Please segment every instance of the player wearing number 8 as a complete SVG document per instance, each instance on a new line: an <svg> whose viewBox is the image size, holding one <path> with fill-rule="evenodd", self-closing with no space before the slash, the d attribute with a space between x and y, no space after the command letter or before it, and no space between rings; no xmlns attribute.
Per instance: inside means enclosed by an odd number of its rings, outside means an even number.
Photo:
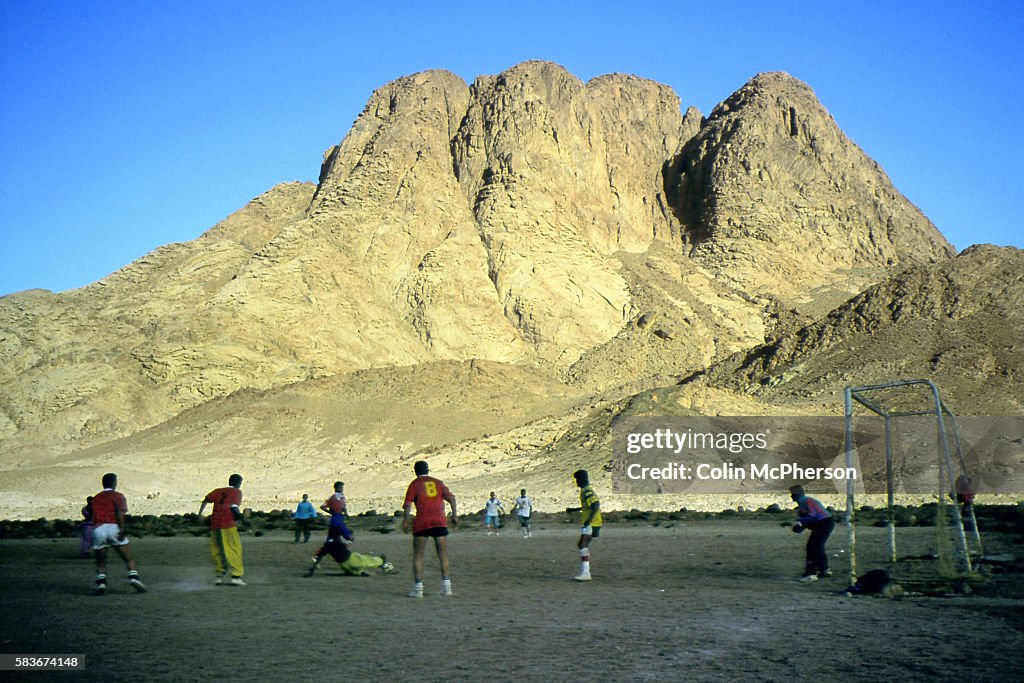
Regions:
<svg viewBox="0 0 1024 683"><path fill-rule="evenodd" d="M589 481L589 475L587 471L582 469L574 472L573 477L580 490L581 516L581 525L580 536L577 544L580 560L580 573L573 578L578 581L591 581L590 566L591 562L590 547L591 542L600 535L602 523L602 517L599 500Z"/></svg>
<svg viewBox="0 0 1024 683"><path fill-rule="evenodd" d="M409 597L423 598L423 567L425 550L428 538L433 538L442 573L442 596L452 596L450 572L450 563L447 551L448 519L445 514L446 501L451 507L451 523L454 528L458 524L456 499L444 482L428 475L429 467L425 461L417 461L413 467L417 477L409 486L404 499L402 528L405 533L413 532L413 555L414 587ZM415 504L416 513L414 518L411 510Z"/></svg>

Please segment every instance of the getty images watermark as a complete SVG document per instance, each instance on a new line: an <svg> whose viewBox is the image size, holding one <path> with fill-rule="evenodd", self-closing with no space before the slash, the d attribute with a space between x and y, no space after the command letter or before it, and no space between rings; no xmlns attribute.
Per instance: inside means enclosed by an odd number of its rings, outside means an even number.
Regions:
<svg viewBox="0 0 1024 683"><path fill-rule="evenodd" d="M934 418L906 418L890 431L887 448L884 420L872 416L854 418L849 431L843 417L655 417L622 419L613 427L614 451L611 467L615 492L637 494L682 492L715 494L777 493L799 483L819 492L845 492L850 482L859 493L884 493L890 480L895 493L931 494L946 486L946 452L954 472L968 471L979 493L1024 493L1024 418L962 418L955 426L947 425L945 439L940 435ZM847 464L846 443L849 432L852 460Z"/></svg>
<svg viewBox="0 0 1024 683"><path fill-rule="evenodd" d="M804 466L796 462L771 463L762 456L769 450L771 428L762 432L696 431L692 428L680 431L665 427L649 432L631 432L626 435L626 453L635 456L651 451L668 453L678 457L682 452L714 454L717 462L697 462L693 464L670 462L662 466L645 466L637 461L626 465L626 477L632 480L737 481L787 482L794 479L805 480L836 480L857 479L857 469L853 467ZM748 453L761 455L761 459L739 464L721 460L721 454L735 456Z"/></svg>

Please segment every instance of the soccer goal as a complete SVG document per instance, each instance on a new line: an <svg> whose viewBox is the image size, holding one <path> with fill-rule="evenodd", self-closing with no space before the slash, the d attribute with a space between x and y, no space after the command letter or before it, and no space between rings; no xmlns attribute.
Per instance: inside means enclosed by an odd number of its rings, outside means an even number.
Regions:
<svg viewBox="0 0 1024 683"><path fill-rule="evenodd" d="M898 487L904 493L935 493L937 504L935 511L936 555L943 578L969 574L972 569L964 516L980 555L981 540L971 501L974 493L966 466L956 417L942 401L938 388L929 380L908 380L845 389L845 455L847 467L861 466L860 471L872 469L876 483L884 477L887 499L887 520L890 562L897 563L895 499ZM855 497L858 484L851 479L847 481L846 519L851 586L857 579L857 553L855 519ZM884 471L877 460L867 466L868 454L858 452L859 442L868 442L875 451L884 447ZM855 404L868 409L868 419L861 419L854 414ZM951 496L969 502L961 508Z"/></svg>

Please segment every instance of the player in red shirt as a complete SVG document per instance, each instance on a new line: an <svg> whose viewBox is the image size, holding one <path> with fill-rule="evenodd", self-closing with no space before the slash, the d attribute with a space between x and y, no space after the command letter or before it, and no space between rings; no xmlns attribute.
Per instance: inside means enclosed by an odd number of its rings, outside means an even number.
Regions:
<svg viewBox="0 0 1024 683"><path fill-rule="evenodd" d="M351 553L348 547L354 540L353 534L346 524L347 508L346 498L344 494L344 482L337 480L334 484L334 492L319 508L328 513L330 517L327 537L324 543L312 558L311 564L307 571L307 576L313 575L324 556L331 555L339 564L345 562Z"/></svg>
<svg viewBox="0 0 1024 683"><path fill-rule="evenodd" d="M135 561L132 556L125 530L125 519L127 511L126 497L116 490L117 476L113 473L107 473L102 478L103 491L94 495L91 504L94 526L92 539L92 548L95 556L97 573L95 587L95 595L103 595L106 591L107 548L112 547L125 562L130 586L138 592L145 592L146 588L139 579Z"/></svg>
<svg viewBox="0 0 1024 683"><path fill-rule="evenodd" d="M451 506L451 525L456 528L458 524L456 498L442 481L428 475L429 467L425 461L417 461L413 467L417 477L408 487L404 501L402 529L404 533L413 532L413 554L414 586L408 597L423 598L423 567L425 550L428 538L433 538L442 573L442 596L451 596L450 563L447 550L448 520L445 514L445 502ZM413 504L417 514L412 515Z"/></svg>
<svg viewBox="0 0 1024 683"><path fill-rule="evenodd" d="M240 488L243 478L238 474L232 474L229 478L229 486L216 489L206 495L199 510L201 517L207 504L213 504L213 511L210 518L211 533L209 546L215 565L217 586L223 584L225 573L230 570L231 576L230 585L241 586L247 585L242 578L244 572L241 541L236 525L236 520L241 518L242 514L239 506L243 500Z"/></svg>

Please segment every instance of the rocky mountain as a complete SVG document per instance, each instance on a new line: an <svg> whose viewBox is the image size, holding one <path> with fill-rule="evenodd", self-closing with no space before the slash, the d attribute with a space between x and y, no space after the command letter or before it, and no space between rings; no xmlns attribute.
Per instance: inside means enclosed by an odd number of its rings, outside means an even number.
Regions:
<svg viewBox="0 0 1024 683"><path fill-rule="evenodd" d="M937 261L951 255L948 243L936 238L933 224L895 190L880 167L847 138L807 86L783 73L760 74L718 106L674 163L676 210L685 228L691 257L748 292L763 292L805 304L814 298L814 289L831 285L841 272L855 278L858 269Z"/></svg>
<svg viewBox="0 0 1024 683"><path fill-rule="evenodd" d="M35 290L0 298L0 466L7 468L94 462L98 452L122 453L121 463L145 462L151 480L160 466L137 447L173 422L226 420L213 406L268 400L302 386L321 393L309 420L342 421L341 411L329 409L337 382L356 376L385 392L402 367L446 396L465 382L464 364L503 369L509 395L481 402L480 409L494 418L484 431L508 454L511 443L556 444L572 418L649 387L670 384L734 355L783 339L898 268L939 268L955 253L927 218L892 186L882 170L846 137L806 85L782 73L758 75L704 118L666 86L629 75L606 75L584 83L556 64L528 62L468 84L449 72L430 71L398 79L376 91L342 142L325 153L317 185L292 183L275 187L192 242L165 246L91 286L58 294ZM454 417L429 438L408 441L418 449L462 449L453 462L475 463L474 440ZM244 437L214 428L222 436L181 457L222 467L236 459ZM362 458L379 445L395 463L405 454L355 428L345 435ZM316 449L296 444L274 455L275 464ZM508 407L535 390L531 409L520 414ZM336 453L341 441L315 442L324 453ZM397 402L404 414L422 416L410 402ZM544 437L507 436L521 428ZM518 423L493 416L519 414Z"/></svg>
<svg viewBox="0 0 1024 683"><path fill-rule="evenodd" d="M734 355L711 368L699 382L738 391L775 403L836 402L836 388L877 384L900 379L940 378L945 401L959 414L988 415L1024 415L1024 250L978 244L935 266L916 266L897 273L840 306L818 321L773 343Z"/></svg>

